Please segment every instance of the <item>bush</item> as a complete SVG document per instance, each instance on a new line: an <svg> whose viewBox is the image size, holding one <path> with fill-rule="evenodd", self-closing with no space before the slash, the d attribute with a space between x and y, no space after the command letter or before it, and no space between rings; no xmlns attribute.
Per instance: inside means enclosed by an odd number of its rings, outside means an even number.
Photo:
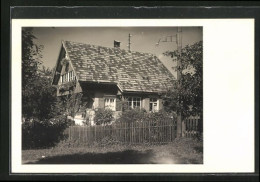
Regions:
<svg viewBox="0 0 260 182"><path fill-rule="evenodd" d="M129 123L132 122L141 121L145 119L147 114L148 114L145 109L142 109L137 108L133 109L129 109L124 111L117 120L117 122L125 122Z"/></svg>
<svg viewBox="0 0 260 182"><path fill-rule="evenodd" d="M30 149L41 148L52 147L61 140L63 140L65 137L63 133L66 128L72 124L64 115L60 115L60 116L47 120L40 120L35 118L30 120L25 120L22 124L22 148L25 149Z"/></svg>
<svg viewBox="0 0 260 182"><path fill-rule="evenodd" d="M163 110L161 110L157 112L152 112L146 115L145 120L146 121L150 120L150 122L155 123L157 123L163 121L172 121L172 122L176 121L176 115L173 113L167 112Z"/></svg>
<svg viewBox="0 0 260 182"><path fill-rule="evenodd" d="M120 122L128 122L126 123L133 122L144 121L149 121L152 123L157 123L161 121L172 121L176 120L176 116L174 113L170 113L163 110L161 110L157 112L148 112L144 109L141 109L137 108L135 109L130 109L123 112L120 116L117 121Z"/></svg>
<svg viewBox="0 0 260 182"><path fill-rule="evenodd" d="M97 125L106 124L110 123L113 119L113 111L109 109L105 109L101 108L103 109L98 109L95 114L94 121L95 124Z"/></svg>

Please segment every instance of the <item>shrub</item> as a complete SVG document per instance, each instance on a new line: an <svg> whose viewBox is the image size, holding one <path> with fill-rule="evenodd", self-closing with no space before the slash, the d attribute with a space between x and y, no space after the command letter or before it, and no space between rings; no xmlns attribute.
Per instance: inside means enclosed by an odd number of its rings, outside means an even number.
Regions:
<svg viewBox="0 0 260 182"><path fill-rule="evenodd" d="M136 122L140 124L140 122L144 123L144 127L145 126L148 128L149 125L149 134L147 131L146 136L146 141L147 143L150 139L156 141L159 137L164 138L168 137L166 132L159 127L157 126L170 125L176 123L176 117L174 113L170 113L163 110L161 110L157 112L147 112L146 110L142 109L130 109L130 110L123 111L121 115L117 120L117 122L136 123ZM127 124L127 128L132 126ZM138 124L135 126L142 126L143 128L143 125L138 125ZM176 130L172 131L173 132Z"/></svg>
<svg viewBox="0 0 260 182"><path fill-rule="evenodd" d="M176 121L176 114L164 111L165 110L161 110L157 112L152 112L146 115L145 119L146 121L150 120L150 122L155 123L166 121L170 121L172 122Z"/></svg>
<svg viewBox="0 0 260 182"><path fill-rule="evenodd" d="M109 109L105 109L101 108L97 110L95 114L94 121L95 124L97 125L106 124L110 123L113 119L113 111Z"/></svg>
<svg viewBox="0 0 260 182"><path fill-rule="evenodd" d="M136 108L134 109L130 109L123 111L119 118L118 117L117 122L126 122L128 123L133 122L145 120L143 119L146 117L147 113L145 109L142 109Z"/></svg>
<svg viewBox="0 0 260 182"><path fill-rule="evenodd" d="M144 109L141 109L138 108L134 109L129 109L123 112L122 113L117 121L120 122L125 122L129 123L130 122L145 121L149 121L152 123L157 123L161 121L172 121L176 120L176 114L164 111L165 110L161 110L157 112L148 112Z"/></svg>
<svg viewBox="0 0 260 182"><path fill-rule="evenodd" d="M22 148L25 149L42 148L51 147L53 146L61 140L63 140L65 137L63 133L66 128L72 124L64 115L61 115L54 118L47 120L41 120L34 118L35 119L25 120L22 124Z"/></svg>

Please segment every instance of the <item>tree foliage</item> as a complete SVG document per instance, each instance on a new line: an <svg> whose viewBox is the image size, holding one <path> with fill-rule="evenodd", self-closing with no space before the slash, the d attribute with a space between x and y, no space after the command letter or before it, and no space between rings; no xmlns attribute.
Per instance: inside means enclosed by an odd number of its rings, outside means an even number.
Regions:
<svg viewBox="0 0 260 182"><path fill-rule="evenodd" d="M48 119L44 119L40 120L36 118L30 121L27 120L23 123L22 128L22 148L25 149L41 148L52 147L61 140L65 139L65 134L64 136L63 131L72 123L69 123L64 115L59 115L54 118Z"/></svg>
<svg viewBox="0 0 260 182"><path fill-rule="evenodd" d="M203 57L202 40L192 45L188 45L181 50L181 55L177 50L172 52L170 51L165 52L164 55L178 58L174 59L175 63L178 59L181 61L181 67L175 67L175 70L180 69L181 75L181 80L174 82L174 88L168 91L164 98L164 105L167 110L171 111L175 111L181 113L185 117L193 115L202 115L203 103L203 76L202 61Z"/></svg>
<svg viewBox="0 0 260 182"><path fill-rule="evenodd" d="M124 122L128 123L137 122L146 122L157 123L170 120L170 121L174 121L176 119L176 115L175 114L171 112L167 112L164 110L160 110L157 112L148 112L144 109L137 108L131 109L133 108L128 108L130 109L127 109L123 112L122 112L120 116L117 120L117 122Z"/></svg>
<svg viewBox="0 0 260 182"><path fill-rule="evenodd" d="M41 60L42 57L41 52L44 46L35 44L36 37L33 34L33 28L23 28L22 33L22 107L23 105L22 111L23 117L27 119L34 118L42 119L45 118L50 118L51 107L50 106L53 101L53 96L54 88L52 88L50 82L50 78L46 75L50 74L50 70L45 68L42 70L40 70Z"/></svg>
<svg viewBox="0 0 260 182"><path fill-rule="evenodd" d="M124 122L128 123L140 121L144 120L144 117L145 119L147 113L145 109L136 108L132 109L133 108L127 108L129 109L124 109L124 110L121 114L119 118L118 117L117 122Z"/></svg>
<svg viewBox="0 0 260 182"><path fill-rule="evenodd" d="M36 38L37 39L33 34L33 28L23 28L22 31L22 86L23 90L27 90L26 89L30 83L32 81L33 81L39 77L38 73L38 69L41 64L42 64L41 59L42 57L41 52L43 49L43 45L37 45L35 42Z"/></svg>
<svg viewBox="0 0 260 182"><path fill-rule="evenodd" d="M68 95L60 96L58 99L57 104L59 104L60 105L56 107L60 108L66 115L73 117L75 117L76 113L81 109L82 105L82 98L83 94L81 93L73 93Z"/></svg>
<svg viewBox="0 0 260 182"><path fill-rule="evenodd" d="M22 128L22 145L23 149L45 147L53 146L56 143L63 138L63 132L66 127L71 124L67 119L61 102L57 99L56 94L56 88L51 85L52 80L53 70L41 66L41 61L42 57L41 52L44 46L35 44L36 37L33 34L33 28L23 28L22 33L22 115L23 119Z"/></svg>

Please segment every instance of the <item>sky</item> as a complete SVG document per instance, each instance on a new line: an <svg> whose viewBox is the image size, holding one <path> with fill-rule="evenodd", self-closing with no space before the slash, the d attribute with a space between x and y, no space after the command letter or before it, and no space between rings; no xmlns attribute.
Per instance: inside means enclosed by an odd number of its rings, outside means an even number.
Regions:
<svg viewBox="0 0 260 182"><path fill-rule="evenodd" d="M177 32L177 27L34 27L33 33L37 38L36 43L44 46L42 53L43 56L42 61L45 67L53 68L56 64L61 46L61 41L65 40L89 44L102 46L107 47L113 47L114 40L121 41L121 49L125 49L128 50L128 35L131 34L131 51L135 51L147 53L151 53L157 56L170 71L176 76L174 70L171 68L176 65L170 60L172 59L163 55L164 51L172 51L177 49L177 45L176 42L160 42L158 47L156 44L159 40L159 39L164 40L164 36L175 36ZM187 45L191 45L198 41L202 40L202 27L182 27L182 47L185 47Z"/></svg>

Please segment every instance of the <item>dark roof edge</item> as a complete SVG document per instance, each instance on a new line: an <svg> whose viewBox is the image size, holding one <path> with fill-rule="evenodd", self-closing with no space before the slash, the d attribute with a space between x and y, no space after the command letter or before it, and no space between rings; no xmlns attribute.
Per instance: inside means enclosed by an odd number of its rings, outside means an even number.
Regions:
<svg viewBox="0 0 260 182"><path fill-rule="evenodd" d="M122 93L126 94L137 93L137 92L141 94L159 94L157 95L165 93L168 91L130 91L124 90L124 92Z"/></svg>
<svg viewBox="0 0 260 182"><path fill-rule="evenodd" d="M114 85L112 84L117 85L117 83L116 82L106 81L91 80L79 80L79 82L84 83L90 83L103 84L107 84Z"/></svg>
<svg viewBox="0 0 260 182"><path fill-rule="evenodd" d="M58 63L60 60L61 53L63 48L63 44L61 40L62 45L61 43L61 45L59 54L57 60L55 64L55 70L52 76L52 81L51 85L54 85L54 81L57 69Z"/></svg>
<svg viewBox="0 0 260 182"><path fill-rule="evenodd" d="M116 85L121 92L124 93L138 93L136 92L143 94L152 94L156 93L155 94L165 93L168 91L148 91L132 90L123 90L118 83L114 82L98 81L93 81L87 80L85 81L79 80L80 83L90 83L101 84Z"/></svg>

